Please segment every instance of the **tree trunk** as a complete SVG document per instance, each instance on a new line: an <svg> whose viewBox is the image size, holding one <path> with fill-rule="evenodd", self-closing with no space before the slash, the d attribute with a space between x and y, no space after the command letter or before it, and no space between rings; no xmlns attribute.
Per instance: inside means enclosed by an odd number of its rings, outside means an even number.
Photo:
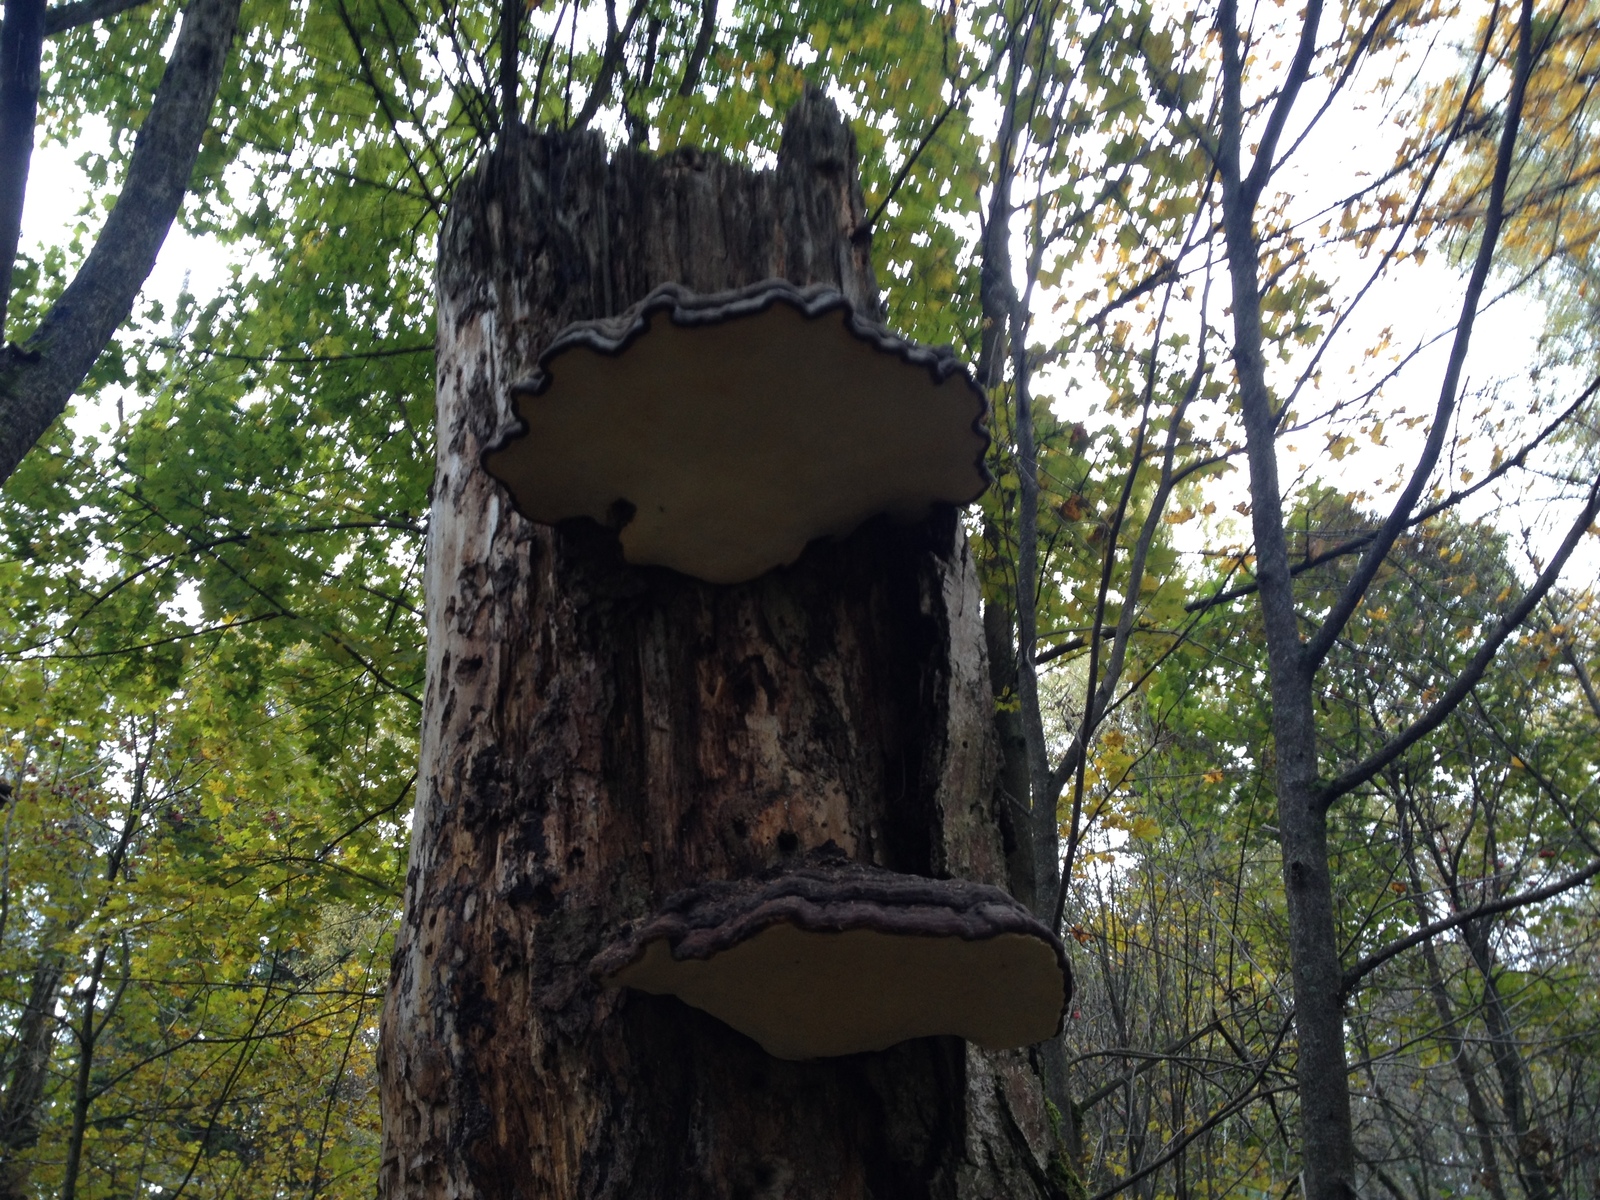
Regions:
<svg viewBox="0 0 1600 1200"><path fill-rule="evenodd" d="M1293 987L1303 1200L1351 1200L1355 1195L1355 1149L1344 1038L1345 998L1334 911L1326 803L1319 789L1314 698L1316 664L1304 652L1295 603L1276 452L1279 416L1266 381L1258 245L1254 223L1257 185L1240 177L1244 120L1242 71L1236 0L1225 0L1219 9L1223 71L1222 128L1218 158L1232 297L1233 353L1246 440L1257 591L1267 647L1277 813L1288 921L1288 945Z"/></svg>
<svg viewBox="0 0 1600 1200"><path fill-rule="evenodd" d="M689 149L658 159L625 149L609 160L600 137L513 132L458 192L440 241L438 458L427 569L428 673L412 860L382 1032L383 1161L380 1190L386 1197L1026 1197L1055 1195L1050 1125L1025 1053L984 1054L952 1038L919 1039L880 1053L789 1063L675 998L598 990L588 971L593 955L677 890L708 879L747 877L833 841L854 859L902 872L1004 883L1005 865L993 809L992 716L974 571L955 514L947 509L910 528L879 521L746 584L716 587L667 570L623 564L615 535L587 522L540 528L517 516L478 455L510 418L506 388L569 321L615 314L668 280L708 293L775 277L836 285L869 315L880 311L866 244L851 237L862 216L851 135L827 101L809 94L790 117L776 170L758 174Z"/></svg>
<svg viewBox="0 0 1600 1200"><path fill-rule="evenodd" d="M5 0L4 23L0 27L0 347L4 347L8 308L33 145L40 79L42 48L45 31L45 0Z"/></svg>
<svg viewBox="0 0 1600 1200"><path fill-rule="evenodd" d="M27 1200L33 1196L27 1152L38 1142L41 1112L57 1024L55 1010L65 965L60 955L52 948L42 952L32 975L27 1004L17 1024L8 1080L0 1104L0 1200ZM46 934L56 931L47 927Z"/></svg>
<svg viewBox="0 0 1600 1200"><path fill-rule="evenodd" d="M1524 1066L1511 1015L1499 987L1498 974L1490 941L1493 919L1465 923L1460 932L1482 980L1482 1010L1492 1057L1501 1085L1501 1106L1515 1146L1514 1160L1517 1176L1529 1200L1549 1200L1560 1192L1560 1174L1554 1165L1554 1146L1547 1131L1530 1122L1524 1079Z"/></svg>

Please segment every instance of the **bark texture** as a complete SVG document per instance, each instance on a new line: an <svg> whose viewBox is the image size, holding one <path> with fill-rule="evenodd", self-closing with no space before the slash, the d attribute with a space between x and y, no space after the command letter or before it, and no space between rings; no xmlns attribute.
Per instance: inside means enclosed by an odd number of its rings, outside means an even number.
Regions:
<svg viewBox="0 0 1600 1200"><path fill-rule="evenodd" d="M588 971L593 955L679 890L708 880L749 878L832 842L857 861L906 873L1004 883L1005 865L992 809L991 711L974 570L952 509L908 528L879 521L744 585L714 586L662 569L624 564L614 533L582 520L547 529L524 521L480 466L480 453L511 420L508 390L567 323L617 314L665 281L714 292L772 277L837 286L863 314L880 312L867 246L850 238L862 215L851 136L829 103L812 94L791 115L777 169L759 174L695 152L608 155L598 136L512 133L457 194L440 243L438 463L428 561L428 678L412 859L379 1050L385 1127L380 1192L387 1197L1025 1197L1054 1195L1050 1122L1025 1053L981 1054L952 1039L919 1039L881 1053L783 1063L712 1018L671 998L601 990Z"/></svg>

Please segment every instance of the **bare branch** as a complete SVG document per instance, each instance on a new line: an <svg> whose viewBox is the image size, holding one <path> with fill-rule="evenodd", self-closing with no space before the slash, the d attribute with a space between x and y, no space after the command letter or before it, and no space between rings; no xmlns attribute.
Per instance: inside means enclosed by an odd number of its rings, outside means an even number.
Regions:
<svg viewBox="0 0 1600 1200"><path fill-rule="evenodd" d="M1502 644L1526 619L1554 584L1568 560L1600 510L1600 478L1590 488L1585 503L1563 542L1548 565L1521 599L1499 622L1449 688L1408 728L1396 735L1363 761L1317 789L1317 800L1324 808L1338 798L1360 786L1445 721L1477 685Z"/></svg>
<svg viewBox="0 0 1600 1200"><path fill-rule="evenodd" d="M111 19L125 12L148 4L152 0L76 0L70 3L55 5L45 11L44 30L46 36L53 36L87 24Z"/></svg>
<svg viewBox="0 0 1600 1200"><path fill-rule="evenodd" d="M1554 898L1579 886L1600 874L1600 860L1595 860L1580 870L1539 888L1515 894L1433 922L1365 957L1344 973L1343 988L1347 994L1355 989L1364 977L1381 965L1407 950L1461 925Z"/></svg>
<svg viewBox="0 0 1600 1200"><path fill-rule="evenodd" d="M1321 663L1360 602L1404 527L1437 463L1449 433L1467 353L1470 346L1480 300L1494 261L1504 220L1505 198L1512 172L1526 86L1532 67L1531 7L1524 2L1514 76L1507 104L1482 235L1462 306L1429 437L1410 480L1333 607L1301 651L1304 665L1312 671Z"/></svg>
<svg viewBox="0 0 1600 1200"><path fill-rule="evenodd" d="M624 50L636 24L645 7L646 0L636 0L620 32L616 25L614 0L607 0L606 8L608 28L606 49L594 82L584 105L573 123L573 128L579 130L585 128L609 95L612 77L622 62Z"/></svg>
<svg viewBox="0 0 1600 1200"><path fill-rule="evenodd" d="M1405 528L1415 527L1452 508L1515 469L1525 466L1528 455L1562 427L1577 411L1600 391L1599 376L1574 401L1517 451L1470 486L1456 490L1411 516ZM1323 552L1291 564L1290 575L1294 577L1334 560L1359 552L1371 543L1375 536L1375 532L1350 539ZM1257 583L1252 581L1187 603L1184 611L1191 612L1203 611L1253 593L1258 589Z"/></svg>
<svg viewBox="0 0 1600 1200"><path fill-rule="evenodd" d="M1279 1030L1270 1050L1263 1058L1259 1069L1249 1085L1205 1120L1174 1138L1163 1153L1133 1173L1095 1195L1092 1200L1108 1200L1166 1165L1196 1139L1230 1116L1267 1094L1290 1089L1291 1085L1262 1089L1260 1085L1275 1061L1277 1051L1292 1022L1287 1019Z"/></svg>
<svg viewBox="0 0 1600 1200"><path fill-rule="evenodd" d="M1250 173L1243 182L1240 202L1248 209L1253 210L1273 170L1276 147L1304 82L1310 78L1310 68L1315 51L1322 7L1321 0L1309 0L1304 10L1300 40L1285 83L1277 98L1260 139Z"/></svg>

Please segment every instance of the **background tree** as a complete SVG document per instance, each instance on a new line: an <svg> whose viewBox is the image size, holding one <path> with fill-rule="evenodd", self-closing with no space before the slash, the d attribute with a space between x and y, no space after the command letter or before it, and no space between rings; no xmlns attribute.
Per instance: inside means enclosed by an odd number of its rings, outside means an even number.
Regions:
<svg viewBox="0 0 1600 1200"><path fill-rule="evenodd" d="M26 332L21 346L6 340L25 191L33 147L43 40L110 19L134 5L116 0L62 4L48 10L43 0L8 0L0 36L0 210L0 482L11 475L22 457L60 416L132 308L182 202L196 165L238 20L240 0L197 0L186 9L179 34L137 134L120 190L93 249L65 289L38 314L15 313Z"/></svg>
<svg viewBox="0 0 1600 1200"><path fill-rule="evenodd" d="M39 1192L59 1189L79 1124L80 1195L159 1160L163 1188L248 1192L271 1173L327 1193L373 1172L372 1103L357 1069L369 1043L413 768L432 383L431 266L439 212L510 116L662 149L693 143L758 164L776 151L779 118L810 80L853 115L878 274L897 329L961 347L992 388L998 484L972 530L982 563L1013 891L1061 914L1085 993L1049 1075L1063 1117L1079 1116L1090 1193L1281 1192L1294 1177L1421 1197L1442 1188L1593 1190L1592 929L1594 618L1577 565L1556 582L1557 552L1580 536L1595 477L1585 292L1588 10L1379 4L1332 11L1094 5L422 5L374 2L328 6L245 5L181 220L241 266L217 295L135 310L79 390L103 417L53 427L4 492L10 874L0 935L6 1035L0 1155ZM70 242L17 258L7 327L22 345L78 271L130 160L181 9L146 5L41 40L40 136L88 138L92 204ZM349 973L378 949L372 983L301 988L292 1060L244 1016L219 998L261 992L260 939ZM1306 1015L1296 1000L1284 863L1315 849L1320 821L1330 887L1312 965L1352 986ZM114 897L147 887L223 905L223 880L254 917L186 925L185 973L123 968L178 919L158 900L119 916ZM1518 295L1548 298L1555 320L1530 384L1470 348ZM1317 1073L1294 1019L1323 1023L1322 1050L1351 1069L1350 1121L1303 1160L1295 1069L1317 1090L1340 1092L1340 1070ZM185 1007L217 1016L214 1066L95 1076L135 1044L154 1056ZM254 847L191 869L175 830L153 817L207 779L233 810L182 817ZM1420 271L1464 296L1438 345L1419 305L1364 319L1386 288ZM167 766L116 878L95 891L133 805L133 754ZM1309 781L1323 790L1299 827L1276 810ZM297 1062L347 1081L334 1091L282 1083ZM1359 102L1373 133L1354 151L1334 136ZM266 1153L326 1129L324 1158ZM1314 737L1300 742L1272 725L1309 706ZM1434 404L1398 411L1425 367ZM1345 154L1335 180L1296 167Z"/></svg>

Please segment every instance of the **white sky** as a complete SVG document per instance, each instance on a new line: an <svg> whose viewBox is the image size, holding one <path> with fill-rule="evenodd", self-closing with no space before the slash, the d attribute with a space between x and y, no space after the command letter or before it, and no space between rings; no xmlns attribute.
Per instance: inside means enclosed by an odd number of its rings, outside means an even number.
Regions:
<svg viewBox="0 0 1600 1200"><path fill-rule="evenodd" d="M1372 368L1362 354L1385 326L1393 326L1397 351L1454 325L1465 277L1436 253L1421 265L1410 263L1389 273L1342 332L1323 369L1329 397L1348 391L1346 368L1353 363L1361 375ZM1294 213L1311 215L1353 191L1361 171L1381 170L1392 161L1402 133L1354 89L1332 110L1277 183L1295 196ZM47 143L35 148L23 221L23 252L67 240L88 199L88 185L76 161L86 149L104 149L105 127L89 121L84 137L70 149ZM1535 360L1543 313L1531 299L1518 295L1482 315L1467 373L1468 388L1495 380L1501 383L1500 403L1514 411L1525 410L1530 393L1525 374ZM1326 481L1348 491L1366 489L1381 505L1387 485L1413 461L1425 435L1425 425L1407 434L1395 420L1385 423L1386 447L1359 436L1355 450L1337 463L1324 455L1325 428L1290 437L1280 465L1286 480L1300 467L1314 465ZM208 239L197 239L174 227L143 293L170 308L185 284L202 304L228 284L230 265L241 252ZM1437 396L1447 341L1421 354L1385 391L1386 405L1417 415L1430 410ZM1248 523L1230 513L1231 506L1244 498L1246 482L1242 469L1221 482L1214 521L1184 527L1195 547L1248 540ZM1350 250L1334 250L1319 259L1319 271L1336 275L1335 294L1364 278L1371 265ZM93 404L80 404L71 426L90 433L114 418L117 397L109 392ZM1453 51L1443 46L1423 65L1423 79L1438 79L1458 67ZM1081 416L1083 404L1102 402L1090 385L1061 403L1062 416ZM1542 496L1514 479L1502 499L1542 509ZM1464 449L1463 466L1482 473L1492 450L1487 440ZM580 42L604 36L597 10L580 23ZM1600 562L1600 547L1585 547L1585 560L1568 571L1594 575ZM997 112L980 110L974 114L977 127L997 125ZM1318 100L1309 86L1298 111L1309 116ZM1570 396L1581 384L1569 378L1553 381ZM1297 408L1306 417L1320 406L1310 397ZM1485 493L1477 511L1490 511L1499 501ZM1068 278L1065 287L1086 289L1095 283ZM140 405L138 396L121 397L130 413ZM1482 406L1467 400L1468 415Z"/></svg>

